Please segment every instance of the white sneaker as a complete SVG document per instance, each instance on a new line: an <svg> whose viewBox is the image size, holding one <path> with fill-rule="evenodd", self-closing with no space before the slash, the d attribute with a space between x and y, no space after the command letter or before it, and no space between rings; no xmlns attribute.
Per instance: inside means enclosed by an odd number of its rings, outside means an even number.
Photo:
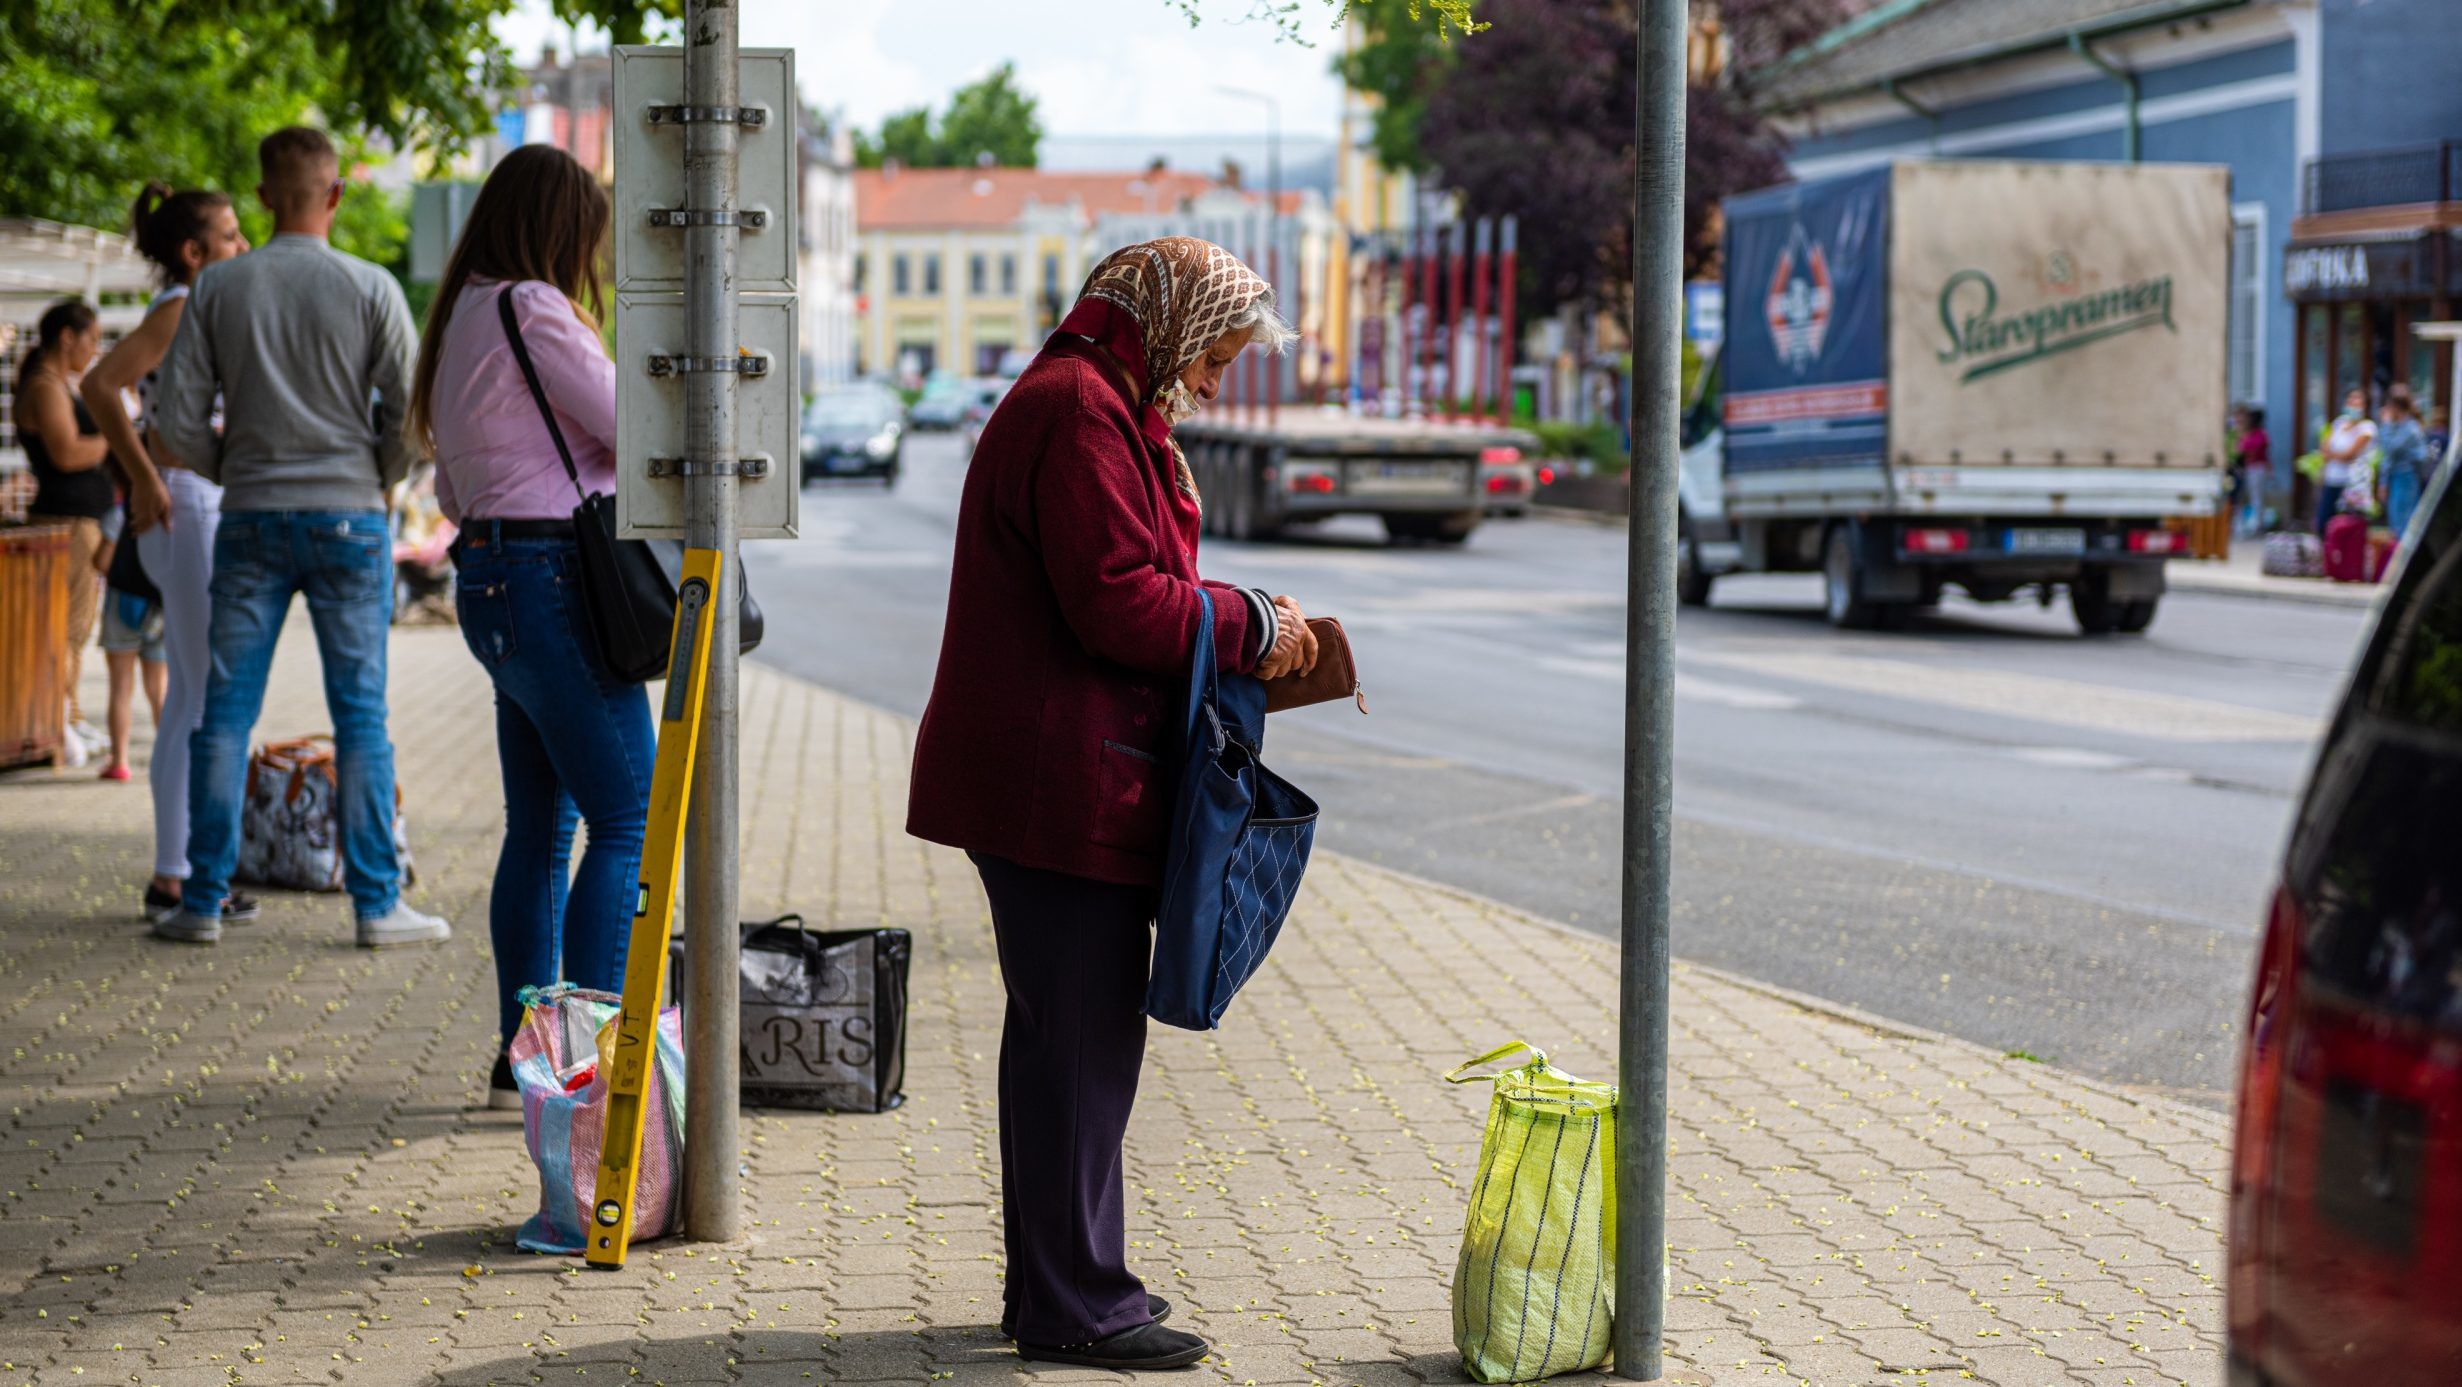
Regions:
<svg viewBox="0 0 2462 1387"><path fill-rule="evenodd" d="M450 938L452 933L449 923L440 917L424 913L398 901L393 910L385 916L356 920L357 945L363 948L377 949L419 943L441 942Z"/></svg>
<svg viewBox="0 0 2462 1387"><path fill-rule="evenodd" d="M63 728L60 764L69 769L82 768L90 759L89 743L73 725Z"/></svg>

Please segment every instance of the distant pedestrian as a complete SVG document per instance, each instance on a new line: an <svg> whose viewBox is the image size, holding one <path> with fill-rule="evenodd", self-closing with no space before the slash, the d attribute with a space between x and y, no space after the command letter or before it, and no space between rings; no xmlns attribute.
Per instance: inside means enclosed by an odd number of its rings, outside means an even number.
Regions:
<svg viewBox="0 0 2462 1387"><path fill-rule="evenodd" d="M1193 474L1170 429L1216 395L1223 372L1249 344L1278 354L1294 340L1265 281L1221 247L1187 237L1128 246L1096 266L1077 303L987 423L965 477L941 660L915 748L908 832L969 851L989 898L1007 1004L998 1069L1006 1269L1003 1324L1024 1358L1120 1369L1183 1367L1209 1352L1205 1340L1161 1326L1170 1304L1149 1293L1125 1264L1122 1144L1142 1065L1149 952L1174 790L1162 762L1172 751L1202 601L1215 603L1214 654L1221 668L1269 676L1314 663L1314 649L1298 603L1199 579L1200 503Z"/></svg>
<svg viewBox="0 0 2462 1387"><path fill-rule="evenodd" d="M142 685L157 731L157 749L167 680L159 595L147 581L135 556L135 537L125 534L125 508L117 505L104 523L105 542L94 562L106 581L100 617L100 644L105 656L109 678L106 726L110 754L99 778L120 783L132 778L129 761L135 691Z"/></svg>
<svg viewBox="0 0 2462 1387"><path fill-rule="evenodd" d="M274 235L265 248L201 270L163 369L154 429L170 455L226 489L213 557L210 678L201 723L191 739L189 870L179 912L155 925L158 936L187 942L214 943L237 855L249 747L278 638L295 594L305 593L319 648L336 749L339 846L360 946L373 947L447 939L449 924L404 903L392 829L396 809L394 764L387 727L386 676L393 584L383 491L405 474L411 453L403 431L415 334L401 288L386 271L332 249L327 238L345 188L335 147L322 131L292 126L261 142L259 196L274 217ZM226 421L219 437L210 423L218 389Z"/></svg>
<svg viewBox="0 0 2462 1387"><path fill-rule="evenodd" d="M157 715L157 740L148 770L155 825L152 876L143 893L142 910L152 924L177 914L188 867L191 736L201 720L211 660L209 633L212 556L222 501L222 488L147 442L159 392L157 375L184 317L194 281L205 266L243 254L249 248L228 195L210 190L175 191L156 181L141 191L131 215L134 244L154 265L161 286L142 321L87 374L82 395L126 474L128 523L121 543L130 545L146 579L157 592L164 689ZM226 892L219 918L234 923L254 918L258 905L243 892ZM131 389L139 396L141 418L131 418L124 400Z"/></svg>
<svg viewBox="0 0 2462 1387"><path fill-rule="evenodd" d="M2377 426L2369 415L2367 390L2356 386L2347 394L2344 411L2329 424L2322 442L2323 465L2319 480L2316 525L2320 536L2332 518L2349 508L2350 492L2357 486L2367 486L2377 440ZM2369 507L2364 504L2358 508L2363 514Z"/></svg>
<svg viewBox="0 0 2462 1387"><path fill-rule="evenodd" d="M490 1083L490 1106L521 1106L505 1050L522 1019L521 988L567 981L606 991L621 990L645 832L655 736L646 692L610 674L590 636L571 514L584 495L614 490L615 374L593 314L604 305L599 266L612 213L606 191L575 159L552 146L528 145L510 152L485 181L444 274L423 336L411 399L412 436L436 451L435 499L455 527L456 611L465 641L494 684L496 741L507 817L489 903L499 997L500 1044ZM511 342L517 330L545 398L535 399ZM587 845L577 877L569 870L576 820L587 820Z"/></svg>
<svg viewBox="0 0 2462 1387"><path fill-rule="evenodd" d="M2378 447L2381 456L2380 485L2386 522L2399 544L2434 473L2435 463L2409 387L2397 383L2388 392L2382 408Z"/></svg>
<svg viewBox="0 0 2462 1387"><path fill-rule="evenodd" d="M2264 425L2264 412L2261 406L2245 404L2238 407L2236 458L2234 485L2239 532L2249 536L2264 531L2265 498L2272 474L2270 440Z"/></svg>
<svg viewBox="0 0 2462 1387"><path fill-rule="evenodd" d="M78 395L78 382L99 353L100 330L95 309L78 299L52 305L39 319L36 342L21 365L14 398L14 423L36 485L27 519L69 527L68 604L64 674L69 764L82 765L87 752L101 748L105 735L85 719L78 693L85 647L93 641L103 583L94 561L103 544L102 523L118 503L105 465L110 449Z"/></svg>

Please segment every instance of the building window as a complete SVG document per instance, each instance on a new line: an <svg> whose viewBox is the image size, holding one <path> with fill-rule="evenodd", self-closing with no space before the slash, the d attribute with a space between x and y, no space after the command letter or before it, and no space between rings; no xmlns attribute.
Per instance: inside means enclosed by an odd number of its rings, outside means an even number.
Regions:
<svg viewBox="0 0 2462 1387"><path fill-rule="evenodd" d="M2264 369L2265 315L2268 281L2265 258L2265 207L2261 204L2242 204L2234 208L2230 261L2230 285L2228 347L2228 389L2231 402L2255 404L2263 400L2266 383Z"/></svg>
<svg viewBox="0 0 2462 1387"><path fill-rule="evenodd" d="M1042 259L1042 278L1043 292L1047 295L1058 295L1060 288L1060 262L1057 254L1045 254Z"/></svg>
<svg viewBox="0 0 2462 1387"><path fill-rule="evenodd" d="M987 293L987 263L985 255L975 254L969 258L969 294L980 298Z"/></svg>
<svg viewBox="0 0 2462 1387"><path fill-rule="evenodd" d="M923 259L923 292L925 296L938 296L941 291L941 272L940 257L936 254L927 254Z"/></svg>
<svg viewBox="0 0 2462 1387"><path fill-rule="evenodd" d="M1013 296L1017 291L1017 262L1014 254L1003 254L1000 263L1000 291L1003 296Z"/></svg>
<svg viewBox="0 0 2462 1387"><path fill-rule="evenodd" d="M868 256L858 255L853 258L852 288L859 293L864 291L866 280Z"/></svg>
<svg viewBox="0 0 2462 1387"><path fill-rule="evenodd" d="M896 296L907 296L910 292L910 261L908 256L902 253L893 257L892 272L893 280L892 289Z"/></svg>

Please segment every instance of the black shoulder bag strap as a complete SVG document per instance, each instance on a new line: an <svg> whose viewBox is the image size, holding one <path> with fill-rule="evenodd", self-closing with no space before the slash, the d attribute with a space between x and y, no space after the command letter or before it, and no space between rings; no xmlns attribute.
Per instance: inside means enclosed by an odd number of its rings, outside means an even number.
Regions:
<svg viewBox="0 0 2462 1387"><path fill-rule="evenodd" d="M508 283L498 297L499 313L505 335L578 498L588 499L579 482L577 468L534 365L519 326L513 298L513 285Z"/></svg>

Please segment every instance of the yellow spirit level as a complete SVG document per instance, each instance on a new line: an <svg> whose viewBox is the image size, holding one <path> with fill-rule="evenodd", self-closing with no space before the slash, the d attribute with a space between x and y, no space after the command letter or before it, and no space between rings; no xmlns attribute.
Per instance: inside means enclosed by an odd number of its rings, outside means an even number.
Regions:
<svg viewBox="0 0 2462 1387"><path fill-rule="evenodd" d="M586 1260L593 1267L612 1270L623 1267L632 1231L639 1160L660 1003L665 989L670 932L706 686L715 594L721 592L722 556L716 549L686 549L676 603L676 618L660 720L643 855L626 970Z"/></svg>

